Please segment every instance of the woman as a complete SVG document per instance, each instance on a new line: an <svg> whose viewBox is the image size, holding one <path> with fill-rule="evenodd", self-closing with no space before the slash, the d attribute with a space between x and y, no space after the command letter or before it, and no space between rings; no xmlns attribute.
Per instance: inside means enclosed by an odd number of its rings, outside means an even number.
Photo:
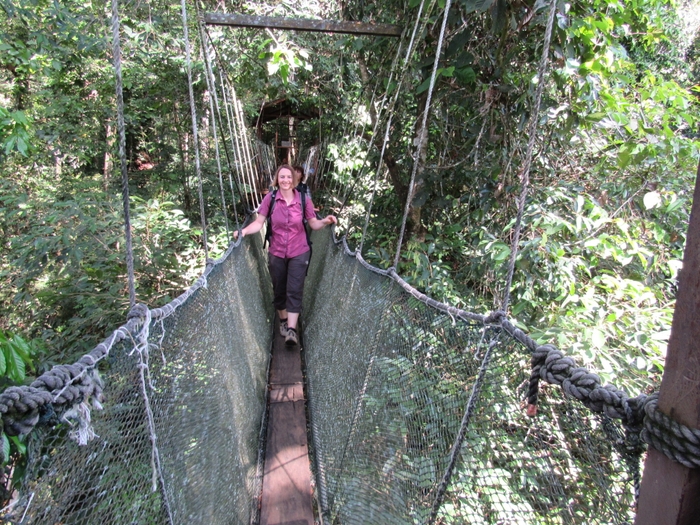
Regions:
<svg viewBox="0 0 700 525"><path fill-rule="evenodd" d="M313 230L319 230L330 224L338 224L335 216L329 215L323 219L316 218L313 205L310 199L307 195L302 216L301 194L295 189L300 181L291 166L284 164L277 169L273 178L273 185L279 190L267 194L260 205L256 219L240 231L243 236L257 233L265 223L272 207L270 244L268 265L274 290L274 303L280 322L280 330L287 346L294 346L299 342L296 329L301 311L303 288L310 257L310 249L306 233L304 219ZM238 238L238 232L234 232L234 238ZM274 196L275 201L273 206L272 200Z"/></svg>

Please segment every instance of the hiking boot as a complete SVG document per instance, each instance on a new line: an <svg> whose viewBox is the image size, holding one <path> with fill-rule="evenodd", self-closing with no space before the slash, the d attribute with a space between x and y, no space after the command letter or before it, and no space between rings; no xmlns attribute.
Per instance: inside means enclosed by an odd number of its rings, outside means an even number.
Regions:
<svg viewBox="0 0 700 525"><path fill-rule="evenodd" d="M280 332L281 336L286 338L288 333L288 327L286 319L285 321L281 322L280 323Z"/></svg>
<svg viewBox="0 0 700 525"><path fill-rule="evenodd" d="M285 345L288 347L292 347L298 344L298 339L297 335L296 330L292 328L288 328L287 333L285 339Z"/></svg>

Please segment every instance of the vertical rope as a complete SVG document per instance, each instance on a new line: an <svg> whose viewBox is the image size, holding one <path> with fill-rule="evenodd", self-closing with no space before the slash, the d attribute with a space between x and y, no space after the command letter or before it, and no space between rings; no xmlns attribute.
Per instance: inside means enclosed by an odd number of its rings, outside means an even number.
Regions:
<svg viewBox="0 0 700 525"><path fill-rule="evenodd" d="M400 94L405 76L405 68L413 52L413 48L421 17L426 0L421 0L418 13L409 45L407 49L403 64L404 74L400 78L393 97L387 111L387 122L383 141L379 159L377 164L377 168L374 175L370 200L365 218L365 222L357 250L361 254L369 225L373 203L376 193L377 181L389 139L394 110ZM432 11L433 3L431 3L428 13ZM377 133L375 129L373 136Z"/></svg>
<svg viewBox="0 0 700 525"><path fill-rule="evenodd" d="M212 115L211 124L215 148L215 152L221 197L222 209L224 214L227 236L227 240L230 244L231 239L224 187L221 165L219 145L216 122L218 117L215 112L214 101L216 97L215 87L213 84L213 79L210 79L211 71L206 43L199 14L199 7L197 2L195 2L197 17L197 24L200 37L201 47L205 65L205 76L209 97L210 111Z"/></svg>
<svg viewBox="0 0 700 525"><path fill-rule="evenodd" d="M535 102L528 128L528 147L525 161L522 171L522 186L518 201L518 211L514 231L508 270L501 310L507 312L510 298L510 293L518 250L525 205L529 187L529 176L535 140L542 94L545 82L545 74L548 61L548 54L556 8L556 0L550 0L549 13L543 46L542 55L538 71L538 84L536 92Z"/></svg>
<svg viewBox="0 0 700 525"><path fill-rule="evenodd" d="M219 67L219 73L222 93L223 103L227 120L227 124L229 132L229 138L231 142L232 150L234 157L234 164L236 168L237 188L238 186L241 202L251 208L250 203L242 190L246 185L242 171L241 153L239 147L237 134L234 130L230 113L230 103L227 96L227 87L224 79L222 67Z"/></svg>
<svg viewBox="0 0 700 525"><path fill-rule="evenodd" d="M427 136L427 121L431 103L436 78L437 68L439 61L445 33L449 12L451 5L451 0L446 0L445 5L443 19L430 81L425 109L423 115L419 135L419 139L414 160L404 211L400 232L397 244L397 248L393 266L398 269L400 254L407 220L415 184L415 180L420 160L420 154Z"/></svg>
<svg viewBox="0 0 700 525"><path fill-rule="evenodd" d="M134 306L136 301L135 296L135 287L134 264L130 218L128 177L125 147L125 133L124 108L122 82L120 38L120 23L118 9L118 0L112 0L112 23L113 57L116 80L117 113L118 125L120 166L122 178L122 196L124 212L125 244L130 307Z"/></svg>
<svg viewBox="0 0 700 525"><path fill-rule="evenodd" d="M483 358L479 372L472 389L458 433L450 453L450 459L442 480L438 488L433 504L430 517L427 521L428 524L434 524L452 475L455 466L461 450L463 442L479 397L486 373L490 363L492 355L492 350L498 342L498 336L490 341ZM485 326L482 336L481 345L489 328Z"/></svg>
<svg viewBox="0 0 700 525"><path fill-rule="evenodd" d="M186 56L189 95L193 134L193 144L195 155L195 161L196 171L198 178L198 187L200 210L200 215L202 227L203 243L205 256L205 260L209 260L208 251L208 246L206 226L206 219L202 183L202 177L199 152L199 145L197 120L192 78L191 55L189 38L188 33L188 26L185 0L181 0L182 17Z"/></svg>

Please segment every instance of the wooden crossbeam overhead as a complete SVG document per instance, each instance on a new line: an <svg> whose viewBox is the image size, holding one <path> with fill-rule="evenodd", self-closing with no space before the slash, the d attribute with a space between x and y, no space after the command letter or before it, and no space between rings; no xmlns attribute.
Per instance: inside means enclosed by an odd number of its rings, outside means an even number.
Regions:
<svg viewBox="0 0 700 525"><path fill-rule="evenodd" d="M402 28L396 25L384 24L374 24L358 22L290 18L217 13L205 13L204 20L207 25L221 25L238 27L269 28L304 31L355 34L396 37L401 36Z"/></svg>

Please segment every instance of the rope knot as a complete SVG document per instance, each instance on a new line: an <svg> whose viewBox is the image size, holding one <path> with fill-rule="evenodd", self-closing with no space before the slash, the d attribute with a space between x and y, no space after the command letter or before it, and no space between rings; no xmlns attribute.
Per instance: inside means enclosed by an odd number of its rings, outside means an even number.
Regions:
<svg viewBox="0 0 700 525"><path fill-rule="evenodd" d="M145 320L148 314L148 308L145 304L137 303L131 309L127 315L127 321L134 319Z"/></svg>
<svg viewBox="0 0 700 525"><path fill-rule="evenodd" d="M495 310L490 313L484 320L484 324L500 324L502 320L506 317L505 311L501 310Z"/></svg>

